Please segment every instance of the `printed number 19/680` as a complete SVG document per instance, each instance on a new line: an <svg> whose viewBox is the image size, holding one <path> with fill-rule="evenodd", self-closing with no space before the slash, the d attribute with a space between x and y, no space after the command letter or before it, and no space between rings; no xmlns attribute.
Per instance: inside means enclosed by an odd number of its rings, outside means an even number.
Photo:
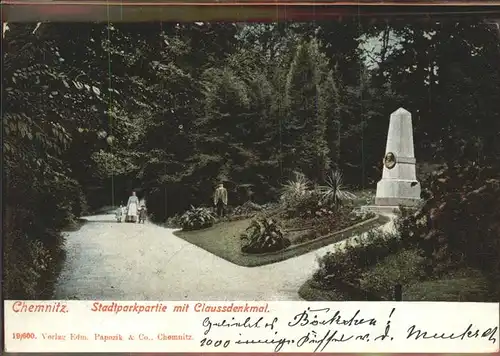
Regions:
<svg viewBox="0 0 500 356"><path fill-rule="evenodd" d="M36 339L36 337L34 333L13 333L13 339L20 340Z"/></svg>
<svg viewBox="0 0 500 356"><path fill-rule="evenodd" d="M227 348L230 344L230 340L224 340L226 341L220 340L214 340L216 341L207 338L203 338L200 342L200 346L202 347L207 346L219 347L222 346L223 348Z"/></svg>

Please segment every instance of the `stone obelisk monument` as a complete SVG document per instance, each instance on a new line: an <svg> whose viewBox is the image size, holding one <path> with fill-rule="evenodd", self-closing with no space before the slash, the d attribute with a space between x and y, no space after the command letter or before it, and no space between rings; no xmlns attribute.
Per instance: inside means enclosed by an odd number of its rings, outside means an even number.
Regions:
<svg viewBox="0 0 500 356"><path fill-rule="evenodd" d="M385 153L383 161L383 170L382 179L378 182L376 192L375 205L381 207L392 207L396 208L400 205L410 207L418 205L420 201L421 187L416 178L416 160L414 154L413 133L411 113L403 108L400 108L391 114Z"/></svg>

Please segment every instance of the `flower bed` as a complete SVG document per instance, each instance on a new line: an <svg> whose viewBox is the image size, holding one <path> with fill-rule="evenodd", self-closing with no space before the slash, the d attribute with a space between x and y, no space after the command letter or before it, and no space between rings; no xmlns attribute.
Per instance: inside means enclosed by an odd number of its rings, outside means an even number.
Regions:
<svg viewBox="0 0 500 356"><path fill-rule="evenodd" d="M295 250L309 249L313 246L321 247L338 242L345 239L355 236L376 228L390 220L383 216L375 216L361 221L356 224L340 230L329 233L325 235L319 236L312 230L307 229L303 230L287 231L284 235L289 242L280 250L269 249L269 250L262 249L258 252L254 252L250 253L242 250L242 253L247 254L251 254L263 256L267 256L292 252Z"/></svg>
<svg viewBox="0 0 500 356"><path fill-rule="evenodd" d="M212 253L233 263L243 266L251 267L264 265L281 261L303 254L364 232L377 227L388 221L385 217L377 217L348 228L342 231L333 233L328 236L297 244L292 244L283 250L258 254L246 253L241 251L242 244L241 235L252 224L252 219L233 221L218 223L207 229L191 231L178 231L173 234ZM290 240L294 239L289 232L283 236ZM302 234L308 231L302 232L298 231L297 234Z"/></svg>
<svg viewBox="0 0 500 356"><path fill-rule="evenodd" d="M319 215L311 219L300 219L294 220L290 226L293 226L299 229L308 231L306 233L300 234L295 238L291 238L292 244L300 244L320 238L342 230L368 220L375 218L376 214L369 212L364 213L356 210L346 209L339 210L336 214L327 214ZM293 227L287 231L294 231Z"/></svg>

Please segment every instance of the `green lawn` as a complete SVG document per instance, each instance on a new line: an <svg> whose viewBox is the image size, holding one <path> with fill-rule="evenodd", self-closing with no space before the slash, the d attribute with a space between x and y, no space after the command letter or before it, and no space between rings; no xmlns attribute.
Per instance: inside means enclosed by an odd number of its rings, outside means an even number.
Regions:
<svg viewBox="0 0 500 356"><path fill-rule="evenodd" d="M248 267L260 266L277 262L301 255L349 237L369 230L379 226L388 220L385 218L381 217L372 223L365 223L358 227L354 227L343 232L327 237L312 241L306 244L293 246L286 250L274 253L259 255L250 255L241 253L241 243L240 236L250 224L251 219L247 219L235 221L223 222L217 224L210 228L201 230L191 231L181 231L175 232L175 235L216 255L235 264ZM292 240L300 241L302 236L298 233L294 233L288 237Z"/></svg>

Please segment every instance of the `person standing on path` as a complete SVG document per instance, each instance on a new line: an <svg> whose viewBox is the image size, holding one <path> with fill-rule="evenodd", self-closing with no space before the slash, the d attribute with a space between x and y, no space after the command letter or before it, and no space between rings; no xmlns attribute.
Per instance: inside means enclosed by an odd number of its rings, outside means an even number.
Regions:
<svg viewBox="0 0 500 356"><path fill-rule="evenodd" d="M119 208L116 210L115 215L117 222L122 222L123 212L123 206L124 205L120 204Z"/></svg>
<svg viewBox="0 0 500 356"><path fill-rule="evenodd" d="M219 217L223 217L225 214L225 209L228 203L228 195L227 190L223 185L223 183L220 183L218 187L216 189L214 195L214 205L216 208L216 212Z"/></svg>
<svg viewBox="0 0 500 356"><path fill-rule="evenodd" d="M129 222L137 222L138 218L139 199L136 195L135 190L129 198L127 204L127 210L126 221Z"/></svg>

